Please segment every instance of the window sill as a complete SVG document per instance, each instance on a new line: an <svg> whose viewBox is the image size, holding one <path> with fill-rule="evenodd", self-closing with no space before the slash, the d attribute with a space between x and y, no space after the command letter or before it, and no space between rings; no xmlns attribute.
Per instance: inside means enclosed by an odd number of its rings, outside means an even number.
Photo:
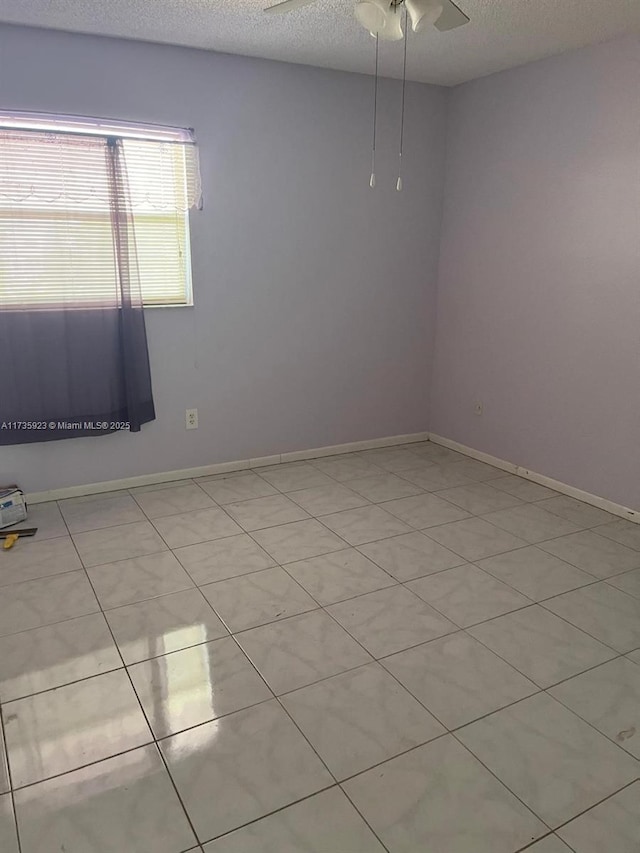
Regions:
<svg viewBox="0 0 640 853"><path fill-rule="evenodd" d="M174 304L159 304L143 305L143 310L168 309L178 309L193 308L195 303L191 302L190 303Z"/></svg>

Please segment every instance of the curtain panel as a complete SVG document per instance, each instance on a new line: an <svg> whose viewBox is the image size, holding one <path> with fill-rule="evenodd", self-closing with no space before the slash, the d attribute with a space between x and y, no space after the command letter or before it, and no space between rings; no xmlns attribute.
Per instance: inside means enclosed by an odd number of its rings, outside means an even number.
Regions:
<svg viewBox="0 0 640 853"><path fill-rule="evenodd" d="M0 211L0 244L21 246L10 263L0 255L0 348L3 367L0 388L0 446L108 433L124 429L136 431L155 417L144 314L137 264L134 226L122 139L115 138L0 131ZM11 169L11 152L18 151L21 144L33 146L35 136L44 147L32 170L18 158ZM55 252L38 262L38 228L55 229ZM67 273L74 285L57 288L49 283L65 277ZM28 269L34 280L21 281L21 266Z"/></svg>

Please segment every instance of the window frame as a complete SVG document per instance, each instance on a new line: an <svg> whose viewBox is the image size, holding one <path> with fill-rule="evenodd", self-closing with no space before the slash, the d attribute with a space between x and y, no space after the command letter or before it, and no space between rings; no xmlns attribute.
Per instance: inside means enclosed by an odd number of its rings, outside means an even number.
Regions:
<svg viewBox="0 0 640 853"><path fill-rule="evenodd" d="M123 140L141 140L160 143L189 144L195 145L194 129L119 120L94 118L64 114L0 110L0 130L28 131L45 133L79 135L103 137L115 136ZM146 302L144 280L140 277L140 286L143 309L190 308L194 307L190 208L179 212L183 216L184 262L184 300L177 302ZM188 167L185 159L182 179L186 198L188 194ZM132 212L134 232L136 214ZM153 216L153 214L141 213L141 216ZM158 218L162 219L162 214L158 214Z"/></svg>

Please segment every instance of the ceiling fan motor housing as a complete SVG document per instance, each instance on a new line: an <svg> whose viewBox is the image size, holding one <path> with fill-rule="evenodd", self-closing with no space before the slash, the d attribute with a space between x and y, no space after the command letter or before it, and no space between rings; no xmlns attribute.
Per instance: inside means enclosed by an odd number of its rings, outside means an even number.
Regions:
<svg viewBox="0 0 640 853"><path fill-rule="evenodd" d="M401 8L404 2L412 24L413 32L423 31L426 27L435 23L441 15L443 10L443 3L439 0L359 0L355 7L355 15L357 19L371 34L384 40L397 41L403 38Z"/></svg>

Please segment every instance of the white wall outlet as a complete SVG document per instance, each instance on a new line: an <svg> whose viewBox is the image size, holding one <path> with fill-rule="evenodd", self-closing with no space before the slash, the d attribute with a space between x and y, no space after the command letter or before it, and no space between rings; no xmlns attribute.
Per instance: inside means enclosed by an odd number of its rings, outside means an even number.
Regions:
<svg viewBox="0 0 640 853"><path fill-rule="evenodd" d="M198 429L198 408L192 409L187 409L185 413L186 423L186 429L189 430Z"/></svg>
<svg viewBox="0 0 640 853"><path fill-rule="evenodd" d="M483 412L483 403L481 402L476 402L475 405L474 409L475 415L480 416L482 416Z"/></svg>

